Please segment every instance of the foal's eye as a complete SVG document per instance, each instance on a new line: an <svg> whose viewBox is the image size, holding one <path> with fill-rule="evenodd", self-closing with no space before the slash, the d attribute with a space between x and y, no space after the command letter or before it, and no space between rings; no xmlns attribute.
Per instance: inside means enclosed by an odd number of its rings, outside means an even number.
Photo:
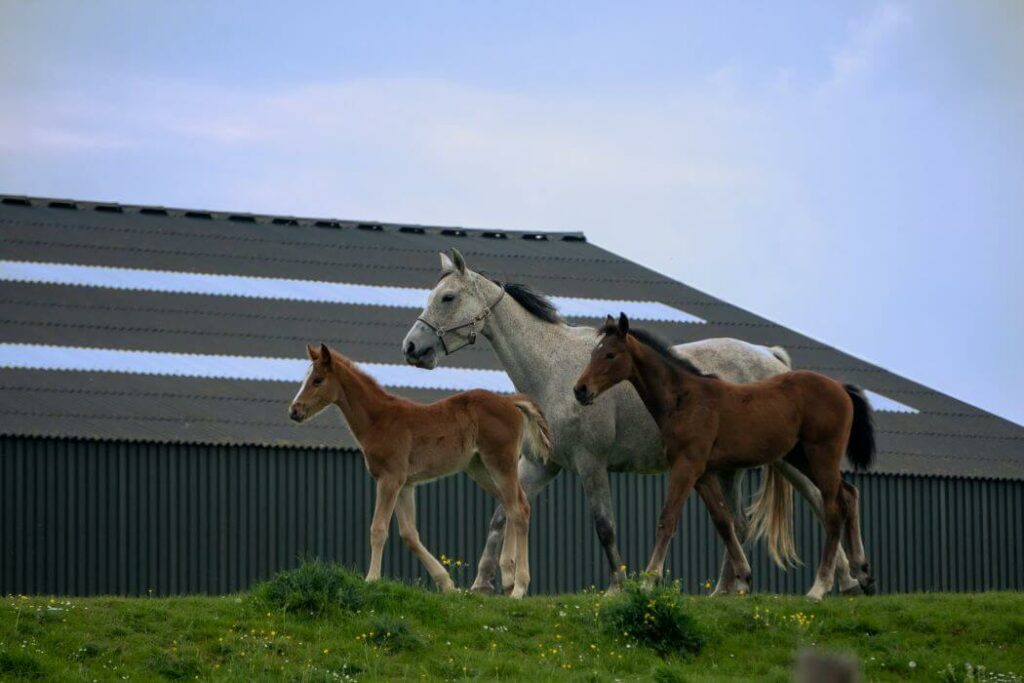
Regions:
<svg viewBox="0 0 1024 683"><path fill-rule="evenodd" d="M449 293L442 296L441 300L443 303L447 303L452 301L456 298L454 294Z"/></svg>
<svg viewBox="0 0 1024 683"><path fill-rule="evenodd" d="M605 357L608 360L612 360L615 356L615 354L611 352L610 352L606 354Z"/></svg>
<svg viewBox="0 0 1024 683"><path fill-rule="evenodd" d="M323 382L323 378L315 378L312 382L313 387L314 386L320 386Z"/></svg>

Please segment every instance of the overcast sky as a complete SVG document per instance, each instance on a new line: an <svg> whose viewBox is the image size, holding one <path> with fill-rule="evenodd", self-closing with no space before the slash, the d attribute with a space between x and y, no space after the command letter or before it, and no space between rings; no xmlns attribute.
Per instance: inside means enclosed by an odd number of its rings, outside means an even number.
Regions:
<svg viewBox="0 0 1024 683"><path fill-rule="evenodd" d="M735 3L439 3L309 3L107 2L0 1L0 192L203 208L518 229L584 230L591 241L745 308L1018 422L1024 422L1024 287L1020 273L1024 244L1024 2L963 2Z"/></svg>

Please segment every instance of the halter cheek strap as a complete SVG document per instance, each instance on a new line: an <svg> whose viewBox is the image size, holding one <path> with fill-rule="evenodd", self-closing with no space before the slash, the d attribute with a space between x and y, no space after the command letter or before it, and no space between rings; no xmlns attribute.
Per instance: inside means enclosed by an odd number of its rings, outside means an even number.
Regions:
<svg viewBox="0 0 1024 683"><path fill-rule="evenodd" d="M432 330L439 338L446 355L450 355L460 349L475 343L477 337L478 325L485 321L492 311L504 297L506 291L502 285L499 295L493 303L485 307L468 321L445 328L435 324L423 315L416 319ZM468 332L461 332L469 327Z"/></svg>

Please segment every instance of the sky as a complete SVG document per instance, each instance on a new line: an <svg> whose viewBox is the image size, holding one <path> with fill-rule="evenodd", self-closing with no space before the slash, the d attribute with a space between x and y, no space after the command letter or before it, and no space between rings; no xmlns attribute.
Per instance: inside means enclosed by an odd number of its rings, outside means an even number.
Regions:
<svg viewBox="0 0 1024 683"><path fill-rule="evenodd" d="M1024 424L1024 286L1020 277L1024 237L1024 4L1016 2L922 2L372 3L148 2L0 0L0 192L197 208L525 230L583 230L590 241L739 306L1016 422Z"/></svg>

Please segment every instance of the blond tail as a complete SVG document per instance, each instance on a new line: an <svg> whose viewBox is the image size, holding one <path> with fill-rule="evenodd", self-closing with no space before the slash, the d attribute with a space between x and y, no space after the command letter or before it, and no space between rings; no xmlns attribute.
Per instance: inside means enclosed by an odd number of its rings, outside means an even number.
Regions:
<svg viewBox="0 0 1024 683"><path fill-rule="evenodd" d="M749 538L754 540L766 537L769 552L774 562L783 569L801 564L794 542L793 533L793 486L770 465L766 469L764 478L752 504L748 510L750 518Z"/></svg>
<svg viewBox="0 0 1024 683"><path fill-rule="evenodd" d="M552 443L550 431L547 421L539 407L527 396L519 394L511 397L512 402L523 414L525 418L523 444L525 454L531 459L546 463L552 454Z"/></svg>

